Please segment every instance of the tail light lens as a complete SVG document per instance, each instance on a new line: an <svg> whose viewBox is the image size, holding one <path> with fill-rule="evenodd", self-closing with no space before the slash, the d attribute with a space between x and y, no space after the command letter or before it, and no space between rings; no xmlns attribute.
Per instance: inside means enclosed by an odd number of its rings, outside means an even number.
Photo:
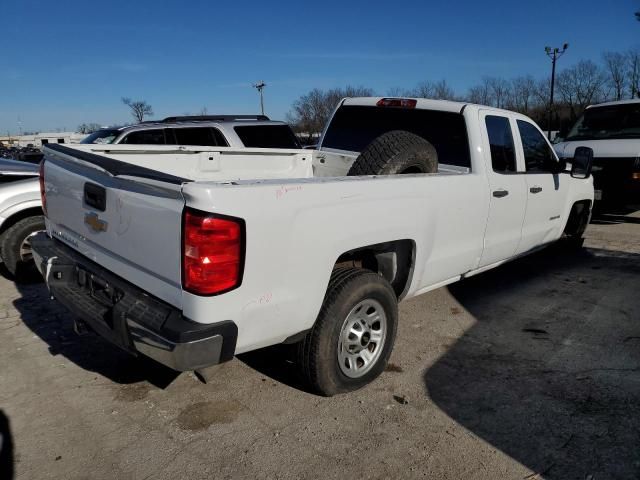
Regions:
<svg viewBox="0 0 640 480"><path fill-rule="evenodd" d="M417 104L417 100L413 99L397 98L381 98L376 104L378 107L383 107L407 108L411 109L415 108Z"/></svg>
<svg viewBox="0 0 640 480"><path fill-rule="evenodd" d="M183 236L183 288L187 291L199 295L213 295L223 293L238 287L242 280L244 253L244 221L238 218L217 216L204 212L188 209L184 213Z"/></svg>
<svg viewBox="0 0 640 480"><path fill-rule="evenodd" d="M47 215L46 202L45 180L44 175L44 165L46 161L42 160L39 165L39 182L41 197L42 209L45 216Z"/></svg>

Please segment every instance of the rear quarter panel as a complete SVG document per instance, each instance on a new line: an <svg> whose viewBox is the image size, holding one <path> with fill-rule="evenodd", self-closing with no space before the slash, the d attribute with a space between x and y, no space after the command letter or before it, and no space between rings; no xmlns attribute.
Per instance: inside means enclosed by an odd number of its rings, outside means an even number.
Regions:
<svg viewBox="0 0 640 480"><path fill-rule="evenodd" d="M239 327L237 353L276 343L313 325L324 297L332 268L340 255L352 249L383 242L404 239L412 240L416 244L415 267L407 297L424 287L472 269L480 258L487 206L480 200L486 196L486 182L482 176L469 174L439 174L378 177L346 177L321 180L249 183L224 186L202 183L185 184L183 192L187 206L245 219L247 235L245 269L242 285L235 290L216 297L200 297L183 292L183 312L189 318L201 322L233 320Z"/></svg>

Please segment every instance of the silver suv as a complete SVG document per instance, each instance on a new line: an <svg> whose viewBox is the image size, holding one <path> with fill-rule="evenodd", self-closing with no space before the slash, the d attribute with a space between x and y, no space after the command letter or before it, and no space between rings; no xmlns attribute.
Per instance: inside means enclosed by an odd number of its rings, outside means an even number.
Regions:
<svg viewBox="0 0 640 480"><path fill-rule="evenodd" d="M34 233L45 229L38 176L39 170L38 165L21 161L0 158L0 253L4 266L16 281L30 281L38 277L33 276L36 271L33 264L30 239Z"/></svg>
<svg viewBox="0 0 640 480"><path fill-rule="evenodd" d="M129 126L101 129L87 136L81 143L88 144L135 144L209 146L217 146L237 148L279 148L294 149L301 148L299 142L288 124L278 121L271 121L268 117L260 115L207 115L205 116L188 116L168 117L160 121L151 121Z"/></svg>

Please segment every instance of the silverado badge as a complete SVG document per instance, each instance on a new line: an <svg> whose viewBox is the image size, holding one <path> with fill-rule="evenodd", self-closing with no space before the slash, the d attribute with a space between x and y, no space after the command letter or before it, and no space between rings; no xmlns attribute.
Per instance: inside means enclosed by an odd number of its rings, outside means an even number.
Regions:
<svg viewBox="0 0 640 480"><path fill-rule="evenodd" d="M108 226L108 222L99 219L98 215L94 212L85 214L84 223L90 227L93 231L98 232L105 232Z"/></svg>

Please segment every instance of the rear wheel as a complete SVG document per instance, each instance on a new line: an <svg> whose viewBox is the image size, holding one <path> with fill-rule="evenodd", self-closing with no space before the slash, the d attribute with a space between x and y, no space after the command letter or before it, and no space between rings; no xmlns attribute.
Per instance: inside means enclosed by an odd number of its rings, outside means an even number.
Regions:
<svg viewBox="0 0 640 480"><path fill-rule="evenodd" d="M298 364L306 381L315 392L327 396L352 391L362 387L377 378L384 369L392 350L397 328L397 302L395 294L389 283L378 274L368 270L356 268L337 268L332 274L322 307L315 324L312 329L298 346Z"/></svg>
<svg viewBox="0 0 640 480"><path fill-rule="evenodd" d="M5 266L18 282L31 280L35 277L37 272L34 263L30 240L34 234L45 229L44 217L40 215L25 218L17 222L4 232L0 240L0 253Z"/></svg>

